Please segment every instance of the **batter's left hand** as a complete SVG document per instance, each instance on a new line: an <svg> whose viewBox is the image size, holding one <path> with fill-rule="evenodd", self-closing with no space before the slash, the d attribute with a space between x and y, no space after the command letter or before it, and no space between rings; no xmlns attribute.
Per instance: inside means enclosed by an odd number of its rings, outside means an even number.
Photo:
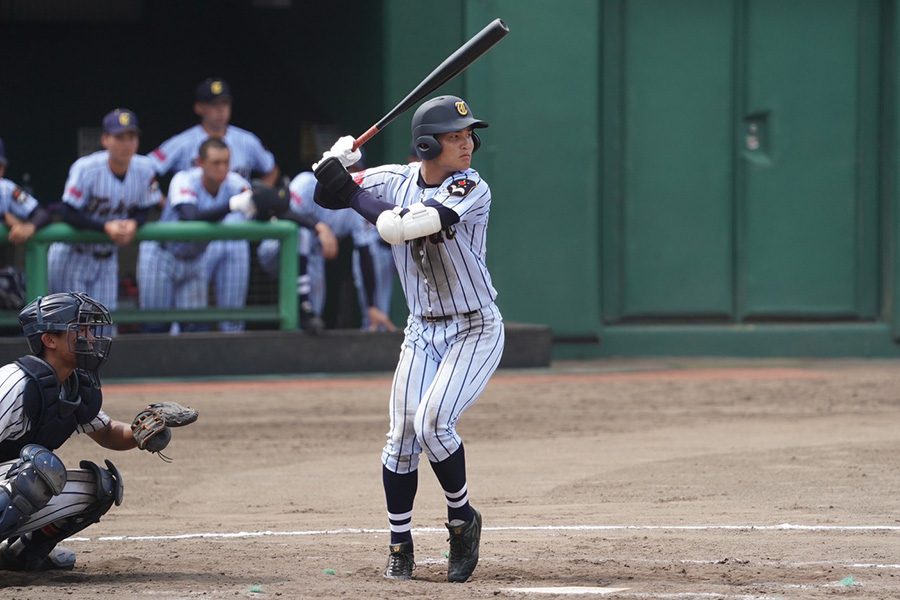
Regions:
<svg viewBox="0 0 900 600"><path fill-rule="evenodd" d="M337 140L330 150L325 152L319 162L313 164L312 168L314 172L318 165L324 160L330 157L336 157L345 168L349 167L356 163L361 159L362 155L359 149L353 150L353 145L356 139L352 136L343 136Z"/></svg>

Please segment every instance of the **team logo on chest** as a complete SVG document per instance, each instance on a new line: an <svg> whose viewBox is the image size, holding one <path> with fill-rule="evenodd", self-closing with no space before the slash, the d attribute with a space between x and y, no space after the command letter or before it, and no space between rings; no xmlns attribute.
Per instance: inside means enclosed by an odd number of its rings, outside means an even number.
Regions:
<svg viewBox="0 0 900 600"><path fill-rule="evenodd" d="M468 195L477 185L473 180L464 178L462 179L458 179L451 182L448 187L449 193L452 196L462 198Z"/></svg>

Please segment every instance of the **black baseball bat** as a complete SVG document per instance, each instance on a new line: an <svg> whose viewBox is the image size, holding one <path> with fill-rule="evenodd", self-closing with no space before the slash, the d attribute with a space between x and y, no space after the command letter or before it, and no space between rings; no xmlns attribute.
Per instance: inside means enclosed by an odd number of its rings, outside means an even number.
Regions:
<svg viewBox="0 0 900 600"><path fill-rule="evenodd" d="M490 23L446 59L398 104L375 124L354 141L353 150L356 150L397 117L432 92L450 81L467 68L510 32L509 28L499 17Z"/></svg>

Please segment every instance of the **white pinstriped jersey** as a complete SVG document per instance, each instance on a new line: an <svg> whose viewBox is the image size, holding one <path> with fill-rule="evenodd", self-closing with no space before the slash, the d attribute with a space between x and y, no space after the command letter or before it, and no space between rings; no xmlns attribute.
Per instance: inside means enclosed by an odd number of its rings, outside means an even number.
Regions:
<svg viewBox="0 0 900 600"><path fill-rule="evenodd" d="M162 197L156 179L156 174L150 160L140 155L133 155L124 179L119 179L110 169L108 161L109 153L105 150L88 155L77 160L71 166L62 198L63 202L85 215L100 222L131 218L136 210L151 207L159 203ZM93 249L100 250L112 248L112 244L96 244Z"/></svg>
<svg viewBox="0 0 900 600"><path fill-rule="evenodd" d="M10 213L19 219L26 220L29 216L38 206L38 201L13 182L4 178L0 178L0 214Z"/></svg>
<svg viewBox="0 0 900 600"><path fill-rule="evenodd" d="M159 221L179 221L176 207L181 204L196 204L200 211L227 206L231 197L251 187L250 183L235 172L230 172L220 186L218 193L214 196L205 189L202 183L202 170L198 167L176 173L169 184L169 199L165 206ZM171 247L186 250L191 247L197 252L185 252L184 255L199 254L208 243L169 243ZM229 221L243 216L241 212L229 216Z"/></svg>
<svg viewBox="0 0 900 600"><path fill-rule="evenodd" d="M361 187L380 199L404 208L416 203L431 199L456 212L461 219L458 223L433 235L393 246L393 254L410 314L416 316L440 316L464 314L492 304L497 295L486 266L486 236L491 199L490 188L474 169L454 173L438 186L428 187L419 179L420 162L407 165L386 165L366 170L352 176Z"/></svg>
<svg viewBox="0 0 900 600"><path fill-rule="evenodd" d="M268 173L275 167L274 155L267 150L257 136L248 131L230 124L222 140L230 149L230 169L246 179L250 178L253 172ZM168 139L148 155L158 174L187 170L196 166L200 145L211 136L198 124Z"/></svg>
<svg viewBox="0 0 900 600"><path fill-rule="evenodd" d="M31 424L24 412L24 392L28 377L16 364L10 363L0 368L0 441L19 438L30 430ZM107 426L110 422L110 418L101 410L98 414L89 424L77 427L76 433L85 433L99 430Z"/></svg>

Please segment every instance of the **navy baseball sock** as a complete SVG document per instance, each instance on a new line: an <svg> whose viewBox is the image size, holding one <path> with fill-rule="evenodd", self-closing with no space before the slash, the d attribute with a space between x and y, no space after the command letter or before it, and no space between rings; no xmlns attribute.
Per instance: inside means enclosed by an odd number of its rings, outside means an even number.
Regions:
<svg viewBox="0 0 900 600"><path fill-rule="evenodd" d="M409 541L412 550L411 524L414 499L417 491L418 471L413 471L407 474L399 474L391 471L383 466L383 482L391 533L391 545Z"/></svg>
<svg viewBox="0 0 900 600"><path fill-rule="evenodd" d="M461 445L457 451L443 461L430 463L444 491L448 507L448 521L459 519L465 521L473 520L474 514L468 500L464 447Z"/></svg>

